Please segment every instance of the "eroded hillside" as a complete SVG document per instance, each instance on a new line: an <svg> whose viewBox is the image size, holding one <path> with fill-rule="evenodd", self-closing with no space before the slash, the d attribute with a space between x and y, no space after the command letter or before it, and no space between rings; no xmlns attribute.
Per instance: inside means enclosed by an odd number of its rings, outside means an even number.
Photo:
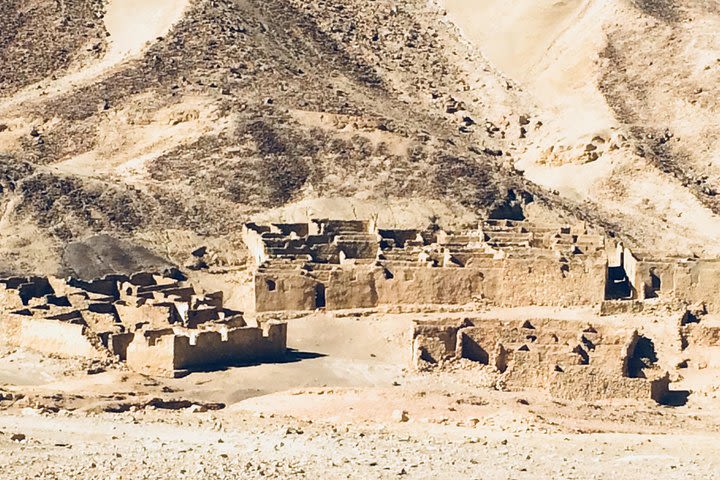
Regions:
<svg viewBox="0 0 720 480"><path fill-rule="evenodd" d="M717 255L718 250L713 241L720 230L717 199L718 171L718 76L720 72L720 16L717 2L689 0L662 1L596 0L503 2L488 1L475 10L464 0L448 0L441 2L468 38L502 71L519 81L536 103L545 126L516 151L519 166L529 179L559 192L562 196L589 202L602 217L612 217L646 247L683 254Z"/></svg>
<svg viewBox="0 0 720 480"><path fill-rule="evenodd" d="M607 2L489 2L473 10L459 0L437 5L423 1L167 0L152 2L61 0L54 2L36 0L3 6L0 87L0 154L3 182L3 270L56 270L63 245L103 231L148 245L175 261L199 242L214 239L231 249L241 224L252 216L299 219L312 215L379 216L394 225L426 223L433 219L446 224L470 223L480 214L534 200L524 214L587 220L644 246L718 253L707 242L720 228L716 212L712 157L716 152L714 76L718 71L712 26L718 17L710 2L659 3Z"/></svg>

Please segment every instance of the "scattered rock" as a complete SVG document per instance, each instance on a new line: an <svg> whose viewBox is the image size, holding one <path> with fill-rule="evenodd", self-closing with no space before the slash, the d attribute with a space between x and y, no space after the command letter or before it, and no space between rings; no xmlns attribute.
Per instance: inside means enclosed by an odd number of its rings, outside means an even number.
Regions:
<svg viewBox="0 0 720 480"><path fill-rule="evenodd" d="M402 423L409 421L409 419L408 412L404 410L394 410L392 413L391 417L393 421L397 422Z"/></svg>

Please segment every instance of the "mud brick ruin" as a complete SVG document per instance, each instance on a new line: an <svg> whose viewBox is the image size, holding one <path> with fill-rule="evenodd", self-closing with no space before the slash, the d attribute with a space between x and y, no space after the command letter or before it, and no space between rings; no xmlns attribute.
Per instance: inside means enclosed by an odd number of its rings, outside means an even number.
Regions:
<svg viewBox="0 0 720 480"><path fill-rule="evenodd" d="M245 241L255 262L254 281L254 303L257 312L298 310L372 308L384 305L463 305L479 302L500 307L531 306L587 306L616 301L643 301L657 298L664 301L689 304L704 303L710 311L718 311L720 294L720 260L679 257L669 258L631 249L592 232L583 224L572 226L550 226L510 220L486 220L475 229L455 233L436 228L421 230L380 229L373 221L313 220L309 223L259 225L246 223L243 231Z"/></svg>
<svg viewBox="0 0 720 480"><path fill-rule="evenodd" d="M572 227L548 227L506 220L489 220L479 225L477 229L454 233L438 229L416 230L380 230L373 222L355 221L314 220L308 224L245 225L244 238L258 266L254 275L255 307L257 311L309 310L317 308L332 310L407 304L467 304L480 301L500 306L545 305L567 306L599 304L605 297L607 262L604 237L590 233L583 225Z"/></svg>
<svg viewBox="0 0 720 480"><path fill-rule="evenodd" d="M468 359L490 367L501 375L501 381L508 389L547 388L554 397L590 401L609 398L626 399L651 399L661 403L668 393L669 375L652 368L652 346L647 338L639 336L637 330L623 331L574 321L550 320L521 320L507 321L493 320L471 321L466 319L435 322L416 322L413 334L413 361L416 368L461 359Z"/></svg>
<svg viewBox="0 0 720 480"><path fill-rule="evenodd" d="M426 306L441 311L444 305L502 307L545 306L598 308L601 315L641 311L645 305L663 304L679 311L699 304L704 311L717 311L720 288L720 261L712 259L668 258L631 250L618 241L594 233L585 226L550 226L510 220L486 220L474 229L455 233L436 228L420 230L381 229L372 221L313 220L308 223L260 225L246 224L243 236L256 265L253 277L254 304L257 312L360 309L402 305ZM556 397L591 401L603 398L650 399L660 402L668 395L669 377L656 366L651 339L599 323L596 316L583 321L535 319L416 322L412 345L414 367L421 368L465 359L485 365L497 372L506 388L546 388ZM720 344L720 327L694 323L690 314L678 326L683 348L704 351L711 360Z"/></svg>
<svg viewBox="0 0 720 480"><path fill-rule="evenodd" d="M670 298L690 304L703 303L712 311L717 311L720 306L720 259L705 259L681 257L669 257L657 256L650 252L635 251L619 246L621 253L620 264L627 277L631 291L629 297L641 300L656 298Z"/></svg>
<svg viewBox="0 0 720 480"><path fill-rule="evenodd" d="M573 320L520 318L502 320L454 319L438 313L433 321L416 321L412 337L413 366L422 369L466 360L492 369L506 389L547 388L554 397L587 400L621 398L662 400L669 392L669 376L657 366L652 340L630 330L600 322L601 315L639 311L646 305L667 305L687 313L677 323L681 347L713 362L720 344L720 327L699 320L707 311L717 310L716 294L720 293L719 261L693 258L661 258L634 251L583 226L549 226L510 220L485 220L472 229L455 233L436 227L410 230L382 229L373 221L313 220L307 223L261 225L246 224L242 233L253 261L251 299L260 318L279 318L295 311L376 309L403 305L441 313L446 305L473 311L480 305L487 308L539 306L599 308L597 314ZM140 373L173 376L194 370L283 359L286 351L287 325L274 319L248 326L242 313L223 307L223 292L198 293L175 268L163 274L110 275L91 281L37 277L0 279L0 331L4 343L58 355L93 358L115 357Z"/></svg>
<svg viewBox="0 0 720 480"><path fill-rule="evenodd" d="M190 370L252 362L281 360L286 352L286 324L279 322L268 321L262 328L247 326L242 313L224 308L222 292L199 295L192 286L176 279L182 275L175 271L170 276L142 273L129 276L113 275L91 281L37 277L0 279L1 331L2 339L7 345L28 348L45 353L73 357L100 358L114 355L138 372L157 375L174 376Z"/></svg>

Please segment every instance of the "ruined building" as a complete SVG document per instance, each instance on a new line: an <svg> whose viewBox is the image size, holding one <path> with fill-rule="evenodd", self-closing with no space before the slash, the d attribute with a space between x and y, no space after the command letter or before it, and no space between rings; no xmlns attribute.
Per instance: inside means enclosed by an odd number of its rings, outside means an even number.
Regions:
<svg viewBox="0 0 720 480"><path fill-rule="evenodd" d="M475 229L453 234L440 229L410 230L379 229L373 222L362 221L314 220L309 223L261 225L247 224L244 229L244 239L257 266L254 275L254 298L256 311L308 310L323 308L331 310L406 304L467 304L480 301L500 306L549 305L565 306L599 304L605 297L607 266L604 237L590 233L585 226L550 227L509 220L488 220Z"/></svg>
<svg viewBox="0 0 720 480"><path fill-rule="evenodd" d="M473 321L467 319L415 323L413 338L413 363L417 367L465 359L484 365L499 373L505 389L546 388L555 398L589 401L612 399L654 400L659 403L664 401L669 391L669 375L653 366L656 360L652 343L649 339L640 336L636 330L623 330L573 321L535 319L506 321L494 320Z"/></svg>
<svg viewBox="0 0 720 480"><path fill-rule="evenodd" d="M624 247L621 258L622 266L627 276L630 289L631 298L642 300L657 298L671 299L688 304L704 303L710 311L716 312L720 311L720 259L703 259L688 257L666 257L648 252L634 251Z"/></svg>
<svg viewBox="0 0 720 480"><path fill-rule="evenodd" d="M251 362L281 360L286 352L286 324L269 321L262 328L247 326L242 313L224 308L222 292L199 295L192 286L179 280L162 275L142 273L130 276L114 275L91 281L35 277L0 280L0 305L3 311L0 320L0 336L6 344L64 356L95 358L114 355L138 372L158 375L175 376L191 370Z"/></svg>
<svg viewBox="0 0 720 480"><path fill-rule="evenodd" d="M372 308L384 305L464 305L478 302L501 307L528 306L589 306L612 302L659 300L677 304L704 303L710 312L720 311L720 259L703 259L688 257L672 257L632 250L591 231L584 225L552 226L512 220L487 220L474 229L455 233L436 228L407 230L383 229L370 221L313 220L308 223L261 225L246 224L243 232L245 242L255 262L254 279L254 303L257 312L296 310Z"/></svg>

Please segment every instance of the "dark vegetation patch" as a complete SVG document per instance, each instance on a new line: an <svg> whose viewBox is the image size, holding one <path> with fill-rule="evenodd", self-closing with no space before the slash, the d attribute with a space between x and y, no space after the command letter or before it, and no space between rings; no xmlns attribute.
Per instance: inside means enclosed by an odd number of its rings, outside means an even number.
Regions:
<svg viewBox="0 0 720 480"><path fill-rule="evenodd" d="M679 20L681 15L681 12L674 0L633 0L633 4L644 13L666 22L675 22Z"/></svg>
<svg viewBox="0 0 720 480"><path fill-rule="evenodd" d="M625 54L624 39L615 34L608 36L608 43L600 57L606 61L606 67L599 83L599 87L618 120L626 126L635 148L635 154L644 158L659 170L675 178L703 204L715 213L720 215L720 200L715 179L710 178L705 172L698 171L692 159L689 151L676 141L670 128L655 124L648 120L648 116L652 117L652 112L647 109L650 87L641 75L633 75L634 70L638 68ZM689 85L686 89L695 89Z"/></svg>
<svg viewBox="0 0 720 480"><path fill-rule="evenodd" d="M430 180L438 197L443 198L451 198L463 204L476 210L483 210L490 206L501 196L496 182L487 167L472 159L446 155L442 155L434 163L434 171Z"/></svg>
<svg viewBox="0 0 720 480"><path fill-rule="evenodd" d="M0 97L8 95L25 86L59 73L70 65L74 59L84 56L99 57L105 50L105 30L102 20L104 12L104 0L66 0L62 1L48 0L1 0L0 5L0 85Z"/></svg>
<svg viewBox="0 0 720 480"><path fill-rule="evenodd" d="M17 210L21 213L31 213L41 226L49 228L62 238L71 238L85 227L97 232L110 228L129 232L143 225L145 218L151 216L152 204L141 192L130 186L113 186L100 182L94 182L72 177L61 176L48 173L38 173L22 181L19 189L23 199Z"/></svg>

